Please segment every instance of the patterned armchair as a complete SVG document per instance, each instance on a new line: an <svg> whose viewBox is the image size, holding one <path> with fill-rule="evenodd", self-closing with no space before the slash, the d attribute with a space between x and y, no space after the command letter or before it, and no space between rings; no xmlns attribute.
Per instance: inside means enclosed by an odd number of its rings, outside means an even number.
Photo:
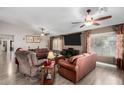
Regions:
<svg viewBox="0 0 124 93"><path fill-rule="evenodd" d="M36 57L36 53L27 51L18 51L14 53L16 54L15 55L19 64L19 69L20 73L25 74L32 77L37 75L40 70L40 66L42 65L43 61L44 60L38 61Z"/></svg>

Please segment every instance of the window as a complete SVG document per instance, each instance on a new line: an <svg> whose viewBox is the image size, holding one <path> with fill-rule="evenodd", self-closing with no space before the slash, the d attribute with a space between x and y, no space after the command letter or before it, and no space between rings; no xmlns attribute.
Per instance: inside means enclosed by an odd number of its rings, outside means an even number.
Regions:
<svg viewBox="0 0 124 93"><path fill-rule="evenodd" d="M115 52L116 42L116 37L114 32L109 32L105 33L101 33L95 34L91 34L91 51L97 52L96 53L97 55L102 56L115 56Z"/></svg>

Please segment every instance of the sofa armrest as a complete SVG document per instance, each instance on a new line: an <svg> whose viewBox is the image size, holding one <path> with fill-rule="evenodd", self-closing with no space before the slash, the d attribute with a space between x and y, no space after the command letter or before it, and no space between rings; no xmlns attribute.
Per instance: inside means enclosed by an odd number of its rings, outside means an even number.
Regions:
<svg viewBox="0 0 124 93"><path fill-rule="evenodd" d="M75 71L75 65L67 63L68 62L62 61L64 62L60 62L57 64L61 67L60 68L62 67L65 68L69 70Z"/></svg>

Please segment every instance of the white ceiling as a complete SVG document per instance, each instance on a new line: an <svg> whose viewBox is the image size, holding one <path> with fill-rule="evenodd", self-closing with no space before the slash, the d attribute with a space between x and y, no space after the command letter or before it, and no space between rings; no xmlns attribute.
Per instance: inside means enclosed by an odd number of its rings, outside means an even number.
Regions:
<svg viewBox="0 0 124 93"><path fill-rule="evenodd" d="M124 23L124 8L115 8L117 7L109 8L105 8L105 11L100 11L101 8L95 7L90 7L91 11L91 15L95 18L93 19L100 17L108 15L112 15L112 18L104 21L100 21L101 26L90 26L82 28L80 28L80 25L82 24L71 24L71 22L80 21L84 21L84 17L86 14L86 10L90 8L88 7L39 7L35 8L31 7L20 7L16 8L10 7L12 8L6 7L2 8L1 6L0 11L0 25L2 22L6 23L19 26L25 28L30 29L34 31L40 32L40 29L38 28L42 27L46 29L46 31L51 33L51 35L65 34L68 33L77 32L86 30L96 28L108 26L121 23Z"/></svg>

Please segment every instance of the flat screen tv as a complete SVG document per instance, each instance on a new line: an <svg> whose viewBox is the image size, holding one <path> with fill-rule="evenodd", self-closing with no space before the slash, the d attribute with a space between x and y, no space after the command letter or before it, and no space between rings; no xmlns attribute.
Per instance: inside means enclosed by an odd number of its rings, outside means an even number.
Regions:
<svg viewBox="0 0 124 93"><path fill-rule="evenodd" d="M75 33L77 34L73 34L65 35L64 37L64 41L65 45L81 45L81 35L80 37L81 33Z"/></svg>

